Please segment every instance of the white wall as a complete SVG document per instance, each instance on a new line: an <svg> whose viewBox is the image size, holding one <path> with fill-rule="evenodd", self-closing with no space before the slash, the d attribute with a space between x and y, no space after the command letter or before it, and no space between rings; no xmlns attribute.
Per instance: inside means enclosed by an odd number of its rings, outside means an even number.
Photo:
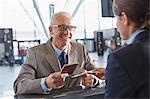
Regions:
<svg viewBox="0 0 150 99"><path fill-rule="evenodd" d="M34 38L35 36L34 31L36 31L36 37L37 39L41 39L43 43L44 42L48 40L47 39L45 35L41 24L39 20L36 12L34 8L32 0L0 0L0 28L13 28L14 32L15 32L14 37L14 39L23 40L36 39ZM101 15L101 5L97 5L99 4L101 0L83 0L86 1L82 3L77 13L74 18L74 23L77 27L77 28L73 36L74 39L79 38L84 38L84 30L86 30L87 38L92 38L93 36L93 31L99 30L99 28L102 29L108 29L113 27L117 27L115 25L115 19L109 18L102 18ZM49 5L50 4L54 4L55 6L55 12L57 12L61 10L64 10L69 12L72 14L75 9L77 5L80 0L69 0L66 2L67 0L35 0L37 3L39 7L40 12L45 26L48 32L48 27L50 22ZM36 28L33 23L34 21L36 24ZM21 3L23 6L20 5L20 1Z"/></svg>

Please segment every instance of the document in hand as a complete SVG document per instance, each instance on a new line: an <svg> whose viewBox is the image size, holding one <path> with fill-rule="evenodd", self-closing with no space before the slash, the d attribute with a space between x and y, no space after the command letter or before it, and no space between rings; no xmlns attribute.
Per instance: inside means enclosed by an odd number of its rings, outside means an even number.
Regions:
<svg viewBox="0 0 150 99"><path fill-rule="evenodd" d="M70 76L72 74L78 65L78 63L75 63L71 64L65 64L62 69L61 72L62 73L68 73Z"/></svg>
<svg viewBox="0 0 150 99"><path fill-rule="evenodd" d="M86 72L84 72L77 74L70 77L73 78L80 77L86 74Z"/></svg>
<svg viewBox="0 0 150 99"><path fill-rule="evenodd" d="M74 78L82 76L86 74L92 74L96 76L96 75L97 74L92 71L84 71L80 73L72 76L71 78Z"/></svg>

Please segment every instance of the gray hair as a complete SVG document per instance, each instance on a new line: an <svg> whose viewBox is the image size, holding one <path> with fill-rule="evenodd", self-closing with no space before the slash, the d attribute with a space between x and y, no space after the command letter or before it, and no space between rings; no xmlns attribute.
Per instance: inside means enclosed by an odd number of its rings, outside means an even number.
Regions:
<svg viewBox="0 0 150 99"><path fill-rule="evenodd" d="M56 23L55 20L56 22L57 18L61 16L62 17L66 17L72 19L72 17L69 13L64 11L62 11L55 13L51 18L51 25Z"/></svg>

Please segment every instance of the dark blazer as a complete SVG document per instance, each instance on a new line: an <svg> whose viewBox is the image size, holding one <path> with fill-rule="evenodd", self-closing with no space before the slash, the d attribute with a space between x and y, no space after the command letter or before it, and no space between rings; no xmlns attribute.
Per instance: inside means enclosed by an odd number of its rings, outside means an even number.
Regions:
<svg viewBox="0 0 150 99"><path fill-rule="evenodd" d="M106 68L106 75L105 73L106 81L105 94L105 98L148 98L149 96L149 83L150 85L149 78L149 66L150 68L149 59L149 36L149 30L147 29L146 28L144 32L137 35L134 40L134 43L131 44L117 50L111 53L108 57L108 65Z"/></svg>
<svg viewBox="0 0 150 99"><path fill-rule="evenodd" d="M51 41L50 39L47 43L30 48L27 52L26 60L24 64L23 63L19 74L14 83L14 90L15 94L44 94L40 86L41 78L47 77L50 74L59 71L61 71L61 67L60 63L52 46ZM83 69L90 70L94 69L94 65L91 62L91 60L85 48L82 44L72 42L72 43L69 44L68 51L68 63L79 63L78 67L76 69L73 74L77 74L80 67L83 61L85 62L85 68ZM70 80L67 80L64 87L65 88L70 88L80 86L80 78L74 78ZM56 91L57 90L52 90L51 94L52 93Z"/></svg>

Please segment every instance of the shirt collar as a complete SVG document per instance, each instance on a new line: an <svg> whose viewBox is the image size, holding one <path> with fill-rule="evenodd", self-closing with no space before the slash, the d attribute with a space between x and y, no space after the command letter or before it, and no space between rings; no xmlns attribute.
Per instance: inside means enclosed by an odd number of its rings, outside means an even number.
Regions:
<svg viewBox="0 0 150 99"><path fill-rule="evenodd" d="M59 57L62 52L66 52L65 53L67 56L68 48L68 47L63 51L59 49L52 43L52 47L53 47L56 53L57 57Z"/></svg>
<svg viewBox="0 0 150 99"><path fill-rule="evenodd" d="M132 33L131 37L127 40L127 44L132 44L136 36L144 31L145 30L137 29L136 31Z"/></svg>

